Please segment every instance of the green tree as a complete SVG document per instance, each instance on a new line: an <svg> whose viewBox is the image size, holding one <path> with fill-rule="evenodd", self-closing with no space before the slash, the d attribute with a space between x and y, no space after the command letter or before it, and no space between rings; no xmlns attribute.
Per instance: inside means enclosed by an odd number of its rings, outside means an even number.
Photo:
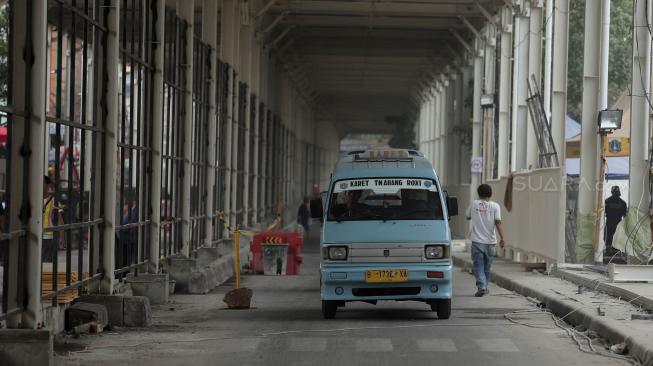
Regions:
<svg viewBox="0 0 653 366"><path fill-rule="evenodd" d="M610 47L608 85L608 106L613 105L622 94L630 89L631 75L632 43L632 18L633 4L631 0L612 0L611 6ZM570 1L569 28L569 52L568 75L568 114L577 121L581 120L582 106L583 74L585 1Z"/></svg>

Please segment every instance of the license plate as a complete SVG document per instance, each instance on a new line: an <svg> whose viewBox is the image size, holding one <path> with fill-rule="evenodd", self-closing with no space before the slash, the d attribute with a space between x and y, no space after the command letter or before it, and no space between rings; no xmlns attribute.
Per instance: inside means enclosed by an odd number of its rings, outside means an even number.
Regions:
<svg viewBox="0 0 653 366"><path fill-rule="evenodd" d="M389 269L385 270L370 270L366 271L366 282L371 283L398 282L404 282L408 281L408 271L405 269Z"/></svg>

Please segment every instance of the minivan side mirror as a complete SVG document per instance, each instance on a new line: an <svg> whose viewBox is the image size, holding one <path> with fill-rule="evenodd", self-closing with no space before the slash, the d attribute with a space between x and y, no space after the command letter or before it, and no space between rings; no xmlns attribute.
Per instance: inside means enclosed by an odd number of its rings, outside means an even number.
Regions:
<svg viewBox="0 0 653 366"><path fill-rule="evenodd" d="M315 219L321 219L323 216L323 207L322 198L316 198L318 199L313 199L310 201L310 205L311 217Z"/></svg>
<svg viewBox="0 0 653 366"><path fill-rule="evenodd" d="M447 196L446 200L447 202L447 209L449 217L457 216L458 214L458 204L457 197L453 196Z"/></svg>

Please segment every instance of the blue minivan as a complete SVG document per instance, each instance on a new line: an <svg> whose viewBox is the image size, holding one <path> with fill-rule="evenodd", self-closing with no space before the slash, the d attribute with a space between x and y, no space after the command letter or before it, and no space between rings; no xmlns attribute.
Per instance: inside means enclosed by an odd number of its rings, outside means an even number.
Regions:
<svg viewBox="0 0 653 366"><path fill-rule="evenodd" d="M323 220L321 236L321 289L322 311L325 318L334 318L338 308L345 306L346 302L360 301L376 304L378 300L418 301L427 303L440 319L448 319L451 313L452 279L451 238L448 219L458 213L457 200L443 191L434 168L420 151L383 149L351 152L339 160L332 174L329 188L322 198L311 201L312 216Z"/></svg>

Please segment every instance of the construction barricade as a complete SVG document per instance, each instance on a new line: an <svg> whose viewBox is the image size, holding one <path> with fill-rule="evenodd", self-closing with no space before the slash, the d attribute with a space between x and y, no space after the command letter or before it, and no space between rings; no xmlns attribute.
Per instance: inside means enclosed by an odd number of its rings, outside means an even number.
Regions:
<svg viewBox="0 0 653 366"><path fill-rule="evenodd" d="M300 233L292 232L266 231L254 234L250 247L251 254L250 269L256 273L265 273L270 271L264 271L264 265L266 254L266 249L268 254L278 257L278 253L287 253L285 260L279 259L282 263L283 270L279 273L278 269L269 274L280 274L295 275L299 274L303 258L301 254L301 248L303 244L303 237ZM283 247L287 246L287 251L274 250L276 246Z"/></svg>

